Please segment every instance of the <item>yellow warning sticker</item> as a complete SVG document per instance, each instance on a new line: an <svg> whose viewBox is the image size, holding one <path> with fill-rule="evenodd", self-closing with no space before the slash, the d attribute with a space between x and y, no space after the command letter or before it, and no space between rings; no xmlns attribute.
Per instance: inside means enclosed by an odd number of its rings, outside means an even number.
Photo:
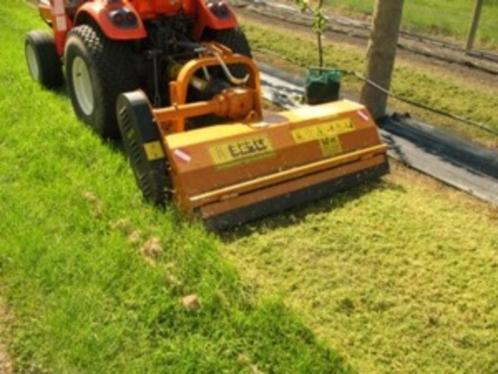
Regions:
<svg viewBox="0 0 498 374"><path fill-rule="evenodd" d="M162 146L160 142L159 141L155 141L153 142L146 143L143 145L148 161L152 161L160 159L164 157L164 154Z"/></svg>
<svg viewBox="0 0 498 374"><path fill-rule="evenodd" d="M323 123L317 125L305 127L293 130L292 133L293 138L296 143L302 143L314 141L318 141L324 156L332 156L342 152L342 146L338 137L338 135L355 130L355 127L350 118Z"/></svg>
<svg viewBox="0 0 498 374"><path fill-rule="evenodd" d="M340 141L338 137L334 136L335 137L328 137L320 139L319 141L322 152L322 154L326 157L330 157L338 154L342 152L342 146Z"/></svg>
<svg viewBox="0 0 498 374"><path fill-rule="evenodd" d="M350 118L346 118L348 119L343 119L324 123L312 126L309 126L293 130L292 135L296 143L301 143L318 140L326 138L335 137L340 134L349 132L354 130L356 128Z"/></svg>
<svg viewBox="0 0 498 374"><path fill-rule="evenodd" d="M210 147L209 150L211 156L215 164L221 167L229 167L245 163L253 162L265 158L270 157L274 155L274 149L267 135L260 135L256 136L238 139L233 141L215 145Z"/></svg>

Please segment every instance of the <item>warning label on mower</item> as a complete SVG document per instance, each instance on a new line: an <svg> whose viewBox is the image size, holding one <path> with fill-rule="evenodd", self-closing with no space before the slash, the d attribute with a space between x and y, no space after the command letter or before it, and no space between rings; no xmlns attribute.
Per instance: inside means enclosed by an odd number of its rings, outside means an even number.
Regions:
<svg viewBox="0 0 498 374"><path fill-rule="evenodd" d="M267 135L260 135L257 136L239 139L233 141L215 145L210 147L209 151L214 163L220 167L229 167L256 161L265 158L273 156L274 150L272 145Z"/></svg>
<svg viewBox="0 0 498 374"><path fill-rule="evenodd" d="M343 119L311 126L296 129L292 131L292 135L296 143L303 143L313 141L318 141L322 150L323 156L332 156L342 152L342 147L338 135L356 130L352 120L348 118L347 119Z"/></svg>

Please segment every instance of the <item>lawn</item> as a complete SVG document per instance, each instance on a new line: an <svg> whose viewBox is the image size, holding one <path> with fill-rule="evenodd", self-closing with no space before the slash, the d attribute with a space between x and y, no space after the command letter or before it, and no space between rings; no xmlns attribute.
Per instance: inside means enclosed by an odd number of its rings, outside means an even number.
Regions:
<svg viewBox="0 0 498 374"><path fill-rule="evenodd" d="M467 37L474 9L475 0L409 0L405 2L403 21L403 29L430 34L439 34L445 36L449 36L460 40L462 46ZM478 34L478 38L482 46L496 48L498 47L498 2L495 0L484 1L481 23ZM353 15L363 14L370 15L373 13L374 0L328 0L328 4L331 8L353 13Z"/></svg>
<svg viewBox="0 0 498 374"><path fill-rule="evenodd" d="M158 210L143 204L119 145L102 142L75 119L65 92L42 91L27 75L23 54L23 35L28 29L42 27L34 11L19 0L3 0L0 6L0 197L0 289L14 322L3 335L18 372L229 372L322 373L358 371L460 371L492 372L498 370L498 334L497 283L498 213L487 206L395 166L393 176L299 210L253 224L220 237L206 232L199 224L186 222L172 209ZM270 34L284 38L279 42L265 39L259 28L247 26L252 38L262 36L257 48L288 43L283 33ZM186 308L181 301L187 295L196 295L199 301ZM308 43L303 39L303 59L306 64Z"/></svg>
<svg viewBox="0 0 498 374"><path fill-rule="evenodd" d="M447 373L498 373L498 211L490 209L438 184L395 165L391 175L378 184L366 186L330 199L327 203L313 205L294 214L266 220L225 237L227 259L235 263L247 282L253 283L262 295L281 295L292 309L300 313L321 339L332 345L358 372Z"/></svg>
<svg viewBox="0 0 498 374"><path fill-rule="evenodd" d="M22 1L4 0L0 5L0 182L0 286L2 296L15 319L7 335L3 333L17 372L86 372L90 373L197 372L340 372L349 370L333 351L316 340L312 332L276 298L256 298L248 285L241 282L232 266L220 257L218 240L199 225L186 223L172 210L160 211L147 206L141 200L125 158L116 145L103 143L74 117L65 93L44 91L28 77L23 55L24 33L32 28L44 27L33 10ZM184 306L181 299L192 294L197 295L200 305Z"/></svg>
<svg viewBox="0 0 498 374"><path fill-rule="evenodd" d="M423 104L461 115L484 123L491 128L498 131L498 121L497 90L467 77L445 70L441 67L417 64L407 59L398 58L393 77L392 90L401 96ZM253 18L241 17L244 28L254 49L270 60L284 60L295 66L303 68L317 64L315 37L305 32L289 33L289 28L285 28L278 23L271 26ZM498 148L498 140L497 136L449 119L406 105L395 100L389 100L391 109L403 113L408 112L421 119L492 147ZM365 51L356 47L330 40L326 44L324 52L325 65L363 73L365 65ZM348 75L344 80L343 89L350 93L359 92L363 83L356 78Z"/></svg>

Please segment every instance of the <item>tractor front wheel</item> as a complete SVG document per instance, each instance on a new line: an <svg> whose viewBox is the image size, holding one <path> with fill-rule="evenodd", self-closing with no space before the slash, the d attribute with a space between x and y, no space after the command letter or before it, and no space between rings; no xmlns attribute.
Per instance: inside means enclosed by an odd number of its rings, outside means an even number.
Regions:
<svg viewBox="0 0 498 374"><path fill-rule="evenodd" d="M102 137L114 139L119 138L120 133L117 123L115 108L117 97L121 93L137 89L139 85L133 51L128 43L109 40L95 25L82 25L74 28L69 34L65 50L66 79L68 87L68 91L76 114L79 118L92 127L95 132Z"/></svg>

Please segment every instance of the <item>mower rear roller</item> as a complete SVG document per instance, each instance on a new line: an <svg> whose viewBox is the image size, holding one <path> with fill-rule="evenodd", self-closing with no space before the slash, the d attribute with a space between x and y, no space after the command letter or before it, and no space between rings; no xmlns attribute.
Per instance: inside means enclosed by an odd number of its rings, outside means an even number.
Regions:
<svg viewBox="0 0 498 374"><path fill-rule="evenodd" d="M348 190L378 179L389 172L389 165L387 161L377 165L332 179L315 185L310 185L294 191L264 200L214 216L205 219L204 223L207 228L215 231L224 230L240 224L256 220L265 217L281 213L294 208L298 208L310 203L333 196L338 193Z"/></svg>
<svg viewBox="0 0 498 374"><path fill-rule="evenodd" d="M117 114L119 126L125 151L128 157L138 185L142 193L144 198L147 202L157 206L164 206L170 198L171 182L169 178L169 174L168 165L159 134L153 120L147 97L142 91L136 91L120 95L117 102Z"/></svg>

